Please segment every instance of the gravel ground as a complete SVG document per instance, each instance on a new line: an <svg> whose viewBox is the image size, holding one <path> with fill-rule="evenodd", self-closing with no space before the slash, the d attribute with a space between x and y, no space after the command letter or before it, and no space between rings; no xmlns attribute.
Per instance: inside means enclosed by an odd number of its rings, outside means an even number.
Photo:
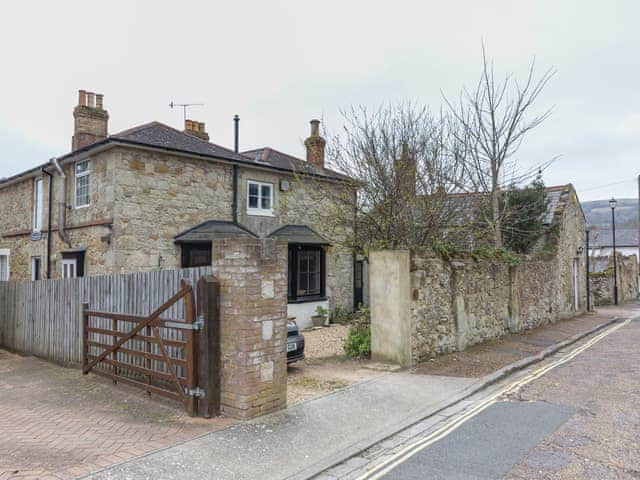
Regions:
<svg viewBox="0 0 640 480"><path fill-rule="evenodd" d="M349 328L347 325L341 325L335 324L328 327L323 327L319 329L306 331L303 334L305 338L305 354L307 358L318 358L339 356L344 354L344 344Z"/></svg>
<svg viewBox="0 0 640 480"><path fill-rule="evenodd" d="M347 360L344 356L344 342L349 329L347 325L336 325L303 332L305 339L305 350L306 360L288 366L288 404L290 405L322 395L334 390L345 387L354 383L376 377L384 372L364 368L371 362L355 360Z"/></svg>

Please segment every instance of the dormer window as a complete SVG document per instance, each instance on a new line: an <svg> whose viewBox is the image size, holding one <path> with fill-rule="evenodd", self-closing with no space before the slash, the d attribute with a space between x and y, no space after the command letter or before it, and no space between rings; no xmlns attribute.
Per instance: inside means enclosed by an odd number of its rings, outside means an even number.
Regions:
<svg viewBox="0 0 640 480"><path fill-rule="evenodd" d="M88 159L75 164L75 208L85 207L90 205L90 163Z"/></svg>
<svg viewBox="0 0 640 480"><path fill-rule="evenodd" d="M254 181L247 181L247 213L250 215L273 216L273 184Z"/></svg>

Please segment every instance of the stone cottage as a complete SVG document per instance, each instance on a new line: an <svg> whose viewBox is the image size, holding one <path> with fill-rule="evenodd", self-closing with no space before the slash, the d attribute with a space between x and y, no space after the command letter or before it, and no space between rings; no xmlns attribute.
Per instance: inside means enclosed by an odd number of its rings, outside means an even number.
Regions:
<svg viewBox="0 0 640 480"><path fill-rule="evenodd" d="M335 224L335 208L353 208L337 199L355 198L355 188L349 178L326 168L324 158L325 141L319 134L319 120L311 121L311 134L305 143L307 150L307 161L267 148L245 152L238 151L236 116L236 148L231 150L210 142L203 123L186 120L184 132L154 121L112 135L108 131L108 113L104 108L102 95L81 90L74 112L74 130L71 152L41 165L0 181L0 281L20 281L171 269L212 264L212 239L231 237L279 237L288 240L289 313L304 327L318 306L350 310L362 299L354 298L354 255L347 245L353 226Z"/></svg>

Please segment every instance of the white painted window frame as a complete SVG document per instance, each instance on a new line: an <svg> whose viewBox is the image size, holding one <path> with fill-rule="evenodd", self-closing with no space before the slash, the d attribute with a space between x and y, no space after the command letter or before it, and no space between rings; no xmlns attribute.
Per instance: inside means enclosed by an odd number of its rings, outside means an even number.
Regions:
<svg viewBox="0 0 640 480"><path fill-rule="evenodd" d="M34 179L34 192L33 199L34 197L33 214L33 232L41 232L42 228L43 213L44 205L43 195L44 191L44 181L42 177Z"/></svg>
<svg viewBox="0 0 640 480"><path fill-rule="evenodd" d="M274 216L273 205L274 207L274 184L269 182L264 182L253 180L247 180L246 196L247 214L254 216ZM258 204L261 205L262 195L262 187L267 185L270 189L270 209L256 208L251 208L249 203L250 199L250 185L257 185L259 194L258 199Z"/></svg>
<svg viewBox="0 0 640 480"><path fill-rule="evenodd" d="M42 279L42 260L40 256L34 256L32 257L31 258L31 280L34 281ZM35 266L36 260L39 261L40 265L39 264L40 279L36 278L36 273Z"/></svg>
<svg viewBox="0 0 640 480"><path fill-rule="evenodd" d="M10 276L10 249L4 248L0 250L0 257L6 257L6 261L7 271L6 269L7 274L7 278L5 279L0 278L0 281L9 281L11 277Z"/></svg>
<svg viewBox="0 0 640 480"><path fill-rule="evenodd" d="M77 278L77 259L75 258L65 258L67 259L62 259L62 275L61 273L62 278ZM66 275L66 271L67 272L71 272L71 266L73 266L73 274L72 276ZM65 270L66 266L70 266Z"/></svg>
<svg viewBox="0 0 640 480"><path fill-rule="evenodd" d="M89 207L91 203L91 164L90 159L83 159L85 160L80 160L74 163L74 208L79 209ZM78 192L77 188L78 178L82 178L84 177L89 177L88 184L88 202L85 204L78 204ZM87 163L88 167L86 171L79 174L77 172L77 165L83 163Z"/></svg>

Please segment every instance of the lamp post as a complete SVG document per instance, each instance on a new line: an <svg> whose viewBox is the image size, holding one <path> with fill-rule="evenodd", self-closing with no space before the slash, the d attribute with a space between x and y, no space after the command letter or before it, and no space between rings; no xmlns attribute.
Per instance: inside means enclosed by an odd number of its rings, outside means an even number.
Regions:
<svg viewBox="0 0 640 480"><path fill-rule="evenodd" d="M610 199L609 204L611 209L612 219L612 232L613 254L614 280L614 304L617 305L618 303L617 271L616 247L615 230L615 210L617 203L614 197Z"/></svg>

